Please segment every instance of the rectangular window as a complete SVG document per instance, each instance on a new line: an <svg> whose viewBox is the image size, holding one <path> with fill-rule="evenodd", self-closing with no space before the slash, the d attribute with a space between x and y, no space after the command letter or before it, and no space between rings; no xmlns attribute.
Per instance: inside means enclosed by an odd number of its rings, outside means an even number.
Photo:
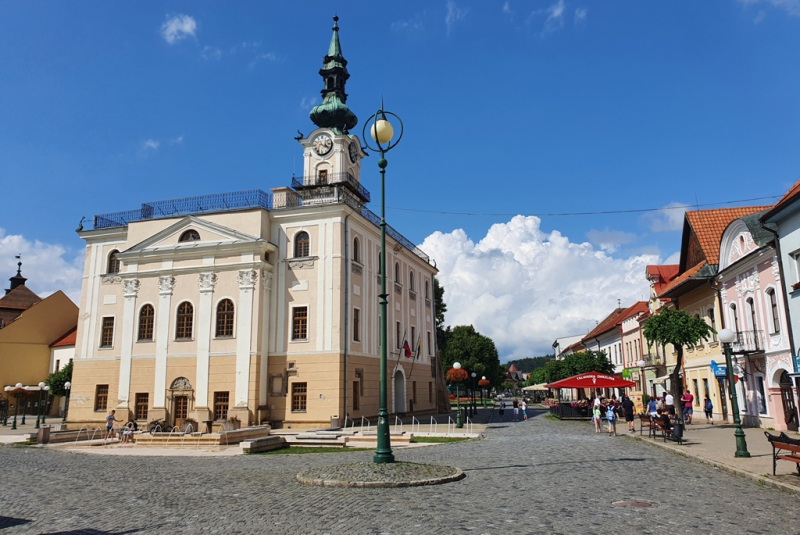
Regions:
<svg viewBox="0 0 800 535"><path fill-rule="evenodd" d="M700 404L700 400L699 389L698 380L694 378L693 382L694 390L694 404L699 406Z"/></svg>
<svg viewBox="0 0 800 535"><path fill-rule="evenodd" d="M703 382L705 397L706 398L710 399L710 395L708 379L704 377Z"/></svg>
<svg viewBox="0 0 800 535"><path fill-rule="evenodd" d="M437 366L436 357L431 356L431 377L437 377Z"/></svg>
<svg viewBox="0 0 800 535"><path fill-rule="evenodd" d="M430 355L432 354L431 337L431 332L429 331L427 331L427 354Z"/></svg>
<svg viewBox="0 0 800 535"><path fill-rule="evenodd" d="M147 420L148 416L149 393L136 393L135 398L135 416L136 420Z"/></svg>
<svg viewBox="0 0 800 535"><path fill-rule="evenodd" d="M364 393L364 374L363 369L356 368L355 372L355 376L359 383L359 392L362 397Z"/></svg>
<svg viewBox="0 0 800 535"><path fill-rule="evenodd" d="M96 385L95 401L94 408L95 411L103 411L107 410L108 392L109 387L106 383L106 385Z"/></svg>
<svg viewBox="0 0 800 535"><path fill-rule="evenodd" d="M60 360L57 359L55 362L55 370L53 371L59 371L60 369Z"/></svg>
<svg viewBox="0 0 800 535"><path fill-rule="evenodd" d="M353 410L360 410L360 394L359 389L360 391L359 381L354 381L353 384L352 394L353 404Z"/></svg>
<svg viewBox="0 0 800 535"><path fill-rule="evenodd" d="M353 311L353 340L356 342L360 342L360 310L356 308Z"/></svg>
<svg viewBox="0 0 800 535"><path fill-rule="evenodd" d="M307 307L297 307L293 309L293 317L292 340L307 340L308 314Z"/></svg>
<svg viewBox="0 0 800 535"><path fill-rule="evenodd" d="M428 382L428 397L429 403L432 403L433 401L433 384L432 382Z"/></svg>
<svg viewBox="0 0 800 535"><path fill-rule="evenodd" d="M400 350L402 342L401 339L401 324L398 320L398 322L396 322L396 348Z"/></svg>
<svg viewBox="0 0 800 535"><path fill-rule="evenodd" d="M413 399L416 404L417 398L417 385L416 381L412 381L412 401Z"/></svg>
<svg viewBox="0 0 800 535"><path fill-rule="evenodd" d="M101 342L100 347L105 348L109 348L113 346L114 328L114 317L105 317L102 319L102 323Z"/></svg>
<svg viewBox="0 0 800 535"><path fill-rule="evenodd" d="M415 353L417 349L416 342L417 344L416 335L416 329L413 325L411 328L411 336L409 342L409 344L413 352Z"/></svg>
<svg viewBox="0 0 800 535"><path fill-rule="evenodd" d="M757 397L759 414L767 414L766 398L764 380L763 376L756 376Z"/></svg>
<svg viewBox="0 0 800 535"><path fill-rule="evenodd" d="M292 412L305 412L307 404L307 383L292 383Z"/></svg>
<svg viewBox="0 0 800 535"><path fill-rule="evenodd" d="M214 392L214 420L226 420L228 416L229 400L229 392Z"/></svg>
<svg viewBox="0 0 800 535"><path fill-rule="evenodd" d="M319 184L322 185L326 185L328 182L328 171L326 170L320 170L319 173Z"/></svg>

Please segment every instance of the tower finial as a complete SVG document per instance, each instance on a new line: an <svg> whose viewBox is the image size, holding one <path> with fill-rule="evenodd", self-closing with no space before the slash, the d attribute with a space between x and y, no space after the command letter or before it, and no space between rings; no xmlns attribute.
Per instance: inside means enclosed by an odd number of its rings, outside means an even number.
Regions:
<svg viewBox="0 0 800 535"><path fill-rule="evenodd" d="M319 73L323 80L324 87L322 91L323 103L311 109L310 116L311 120L319 127L331 128L337 133L345 133L356 126L358 121L357 117L346 105L347 95L345 91L345 85L349 75L346 68L347 62L343 56L339 39L338 16L334 16L333 34L330 43L328 52L323 60L323 66Z"/></svg>

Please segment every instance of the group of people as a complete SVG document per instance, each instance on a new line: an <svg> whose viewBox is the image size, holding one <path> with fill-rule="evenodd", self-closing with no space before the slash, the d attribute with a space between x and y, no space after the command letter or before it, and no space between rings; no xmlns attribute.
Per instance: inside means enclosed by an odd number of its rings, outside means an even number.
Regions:
<svg viewBox="0 0 800 535"><path fill-rule="evenodd" d="M135 441L134 433L138 430L138 425L134 420L130 420L122 429L121 432L122 436L120 442L121 444L134 443ZM116 410L112 410L110 414L106 418L106 432L105 441L107 441L114 438L115 432L114 427L114 423L124 421L116 419L115 414Z"/></svg>
<svg viewBox="0 0 800 535"><path fill-rule="evenodd" d="M596 433L602 433L602 420L605 419L608 425L609 436L617 436L617 421L624 418L630 433L635 432L635 405L629 396L623 394L619 401L614 395L609 400L601 396L595 397L592 406L592 420L594 424ZM694 396L689 392L685 392L679 400L680 415L676 408L673 394L667 393L661 397L652 398L648 401L646 412L654 419L659 419L669 430L673 427L675 418L681 416L686 424L691 424L693 419L693 412ZM713 425L713 404L707 396L702 404L707 423Z"/></svg>
<svg viewBox="0 0 800 535"><path fill-rule="evenodd" d="M675 408L674 397L670 393L666 393L663 397L653 398L648 402L647 411L654 418L658 417L659 410L674 419L678 416L682 416L685 424L693 424L693 412L694 396L689 392L685 392L680 399L680 407L683 412L679 415ZM706 396L703 403L703 408L706 419L706 423L713 425L713 404L710 399Z"/></svg>
<svg viewBox="0 0 800 535"><path fill-rule="evenodd" d="M617 400L616 396L612 396L609 400L601 396L596 397L593 402L592 409L592 420L594 424L596 433L602 433L602 419L605 418L607 422L609 436L617 436L617 420L624 418L627 424L628 432L634 432L634 427L635 407L633 401L627 395L622 395L621 399Z"/></svg>
<svg viewBox="0 0 800 535"><path fill-rule="evenodd" d="M527 404L525 399L520 400L515 397L512 403L513 413L513 421L519 421L520 413L523 421L528 419L527 416ZM501 400L498 413L502 421L506 420L505 419L505 410L507 407L505 400Z"/></svg>

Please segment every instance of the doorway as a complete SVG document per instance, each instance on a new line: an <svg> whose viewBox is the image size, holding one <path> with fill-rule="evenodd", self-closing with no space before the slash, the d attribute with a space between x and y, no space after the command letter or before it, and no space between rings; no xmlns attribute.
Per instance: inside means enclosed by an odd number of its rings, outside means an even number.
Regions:
<svg viewBox="0 0 800 535"><path fill-rule="evenodd" d="M185 395L174 396L174 425L180 427L188 416L188 402L189 398Z"/></svg>
<svg viewBox="0 0 800 535"><path fill-rule="evenodd" d="M189 412L193 409L193 391L191 383L184 377L179 377L172 382L168 393L169 407L170 409L168 417L169 425L180 427L189 416Z"/></svg>
<svg viewBox="0 0 800 535"><path fill-rule="evenodd" d="M405 398L405 378L401 371L398 369L395 373L393 381L394 399L394 413L401 413L405 412L406 403Z"/></svg>
<svg viewBox="0 0 800 535"><path fill-rule="evenodd" d="M719 387L721 409L722 413L723 421L727 423L728 415L728 397L726 392L725 379L721 377L717 379Z"/></svg>
<svg viewBox="0 0 800 535"><path fill-rule="evenodd" d="M787 430L794 431L798 431L798 422L796 406L792 389L791 380L787 371L784 370L781 374L779 383L780 387L781 398L783 406L784 415L784 419L787 426Z"/></svg>

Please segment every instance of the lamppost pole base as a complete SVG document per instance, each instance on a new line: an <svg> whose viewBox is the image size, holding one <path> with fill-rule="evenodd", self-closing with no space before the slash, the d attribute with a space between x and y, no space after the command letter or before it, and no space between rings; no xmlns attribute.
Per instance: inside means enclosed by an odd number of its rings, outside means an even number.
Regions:
<svg viewBox="0 0 800 535"><path fill-rule="evenodd" d="M735 458L747 458L751 457L747 447L744 431L740 427L735 430L736 447Z"/></svg>

